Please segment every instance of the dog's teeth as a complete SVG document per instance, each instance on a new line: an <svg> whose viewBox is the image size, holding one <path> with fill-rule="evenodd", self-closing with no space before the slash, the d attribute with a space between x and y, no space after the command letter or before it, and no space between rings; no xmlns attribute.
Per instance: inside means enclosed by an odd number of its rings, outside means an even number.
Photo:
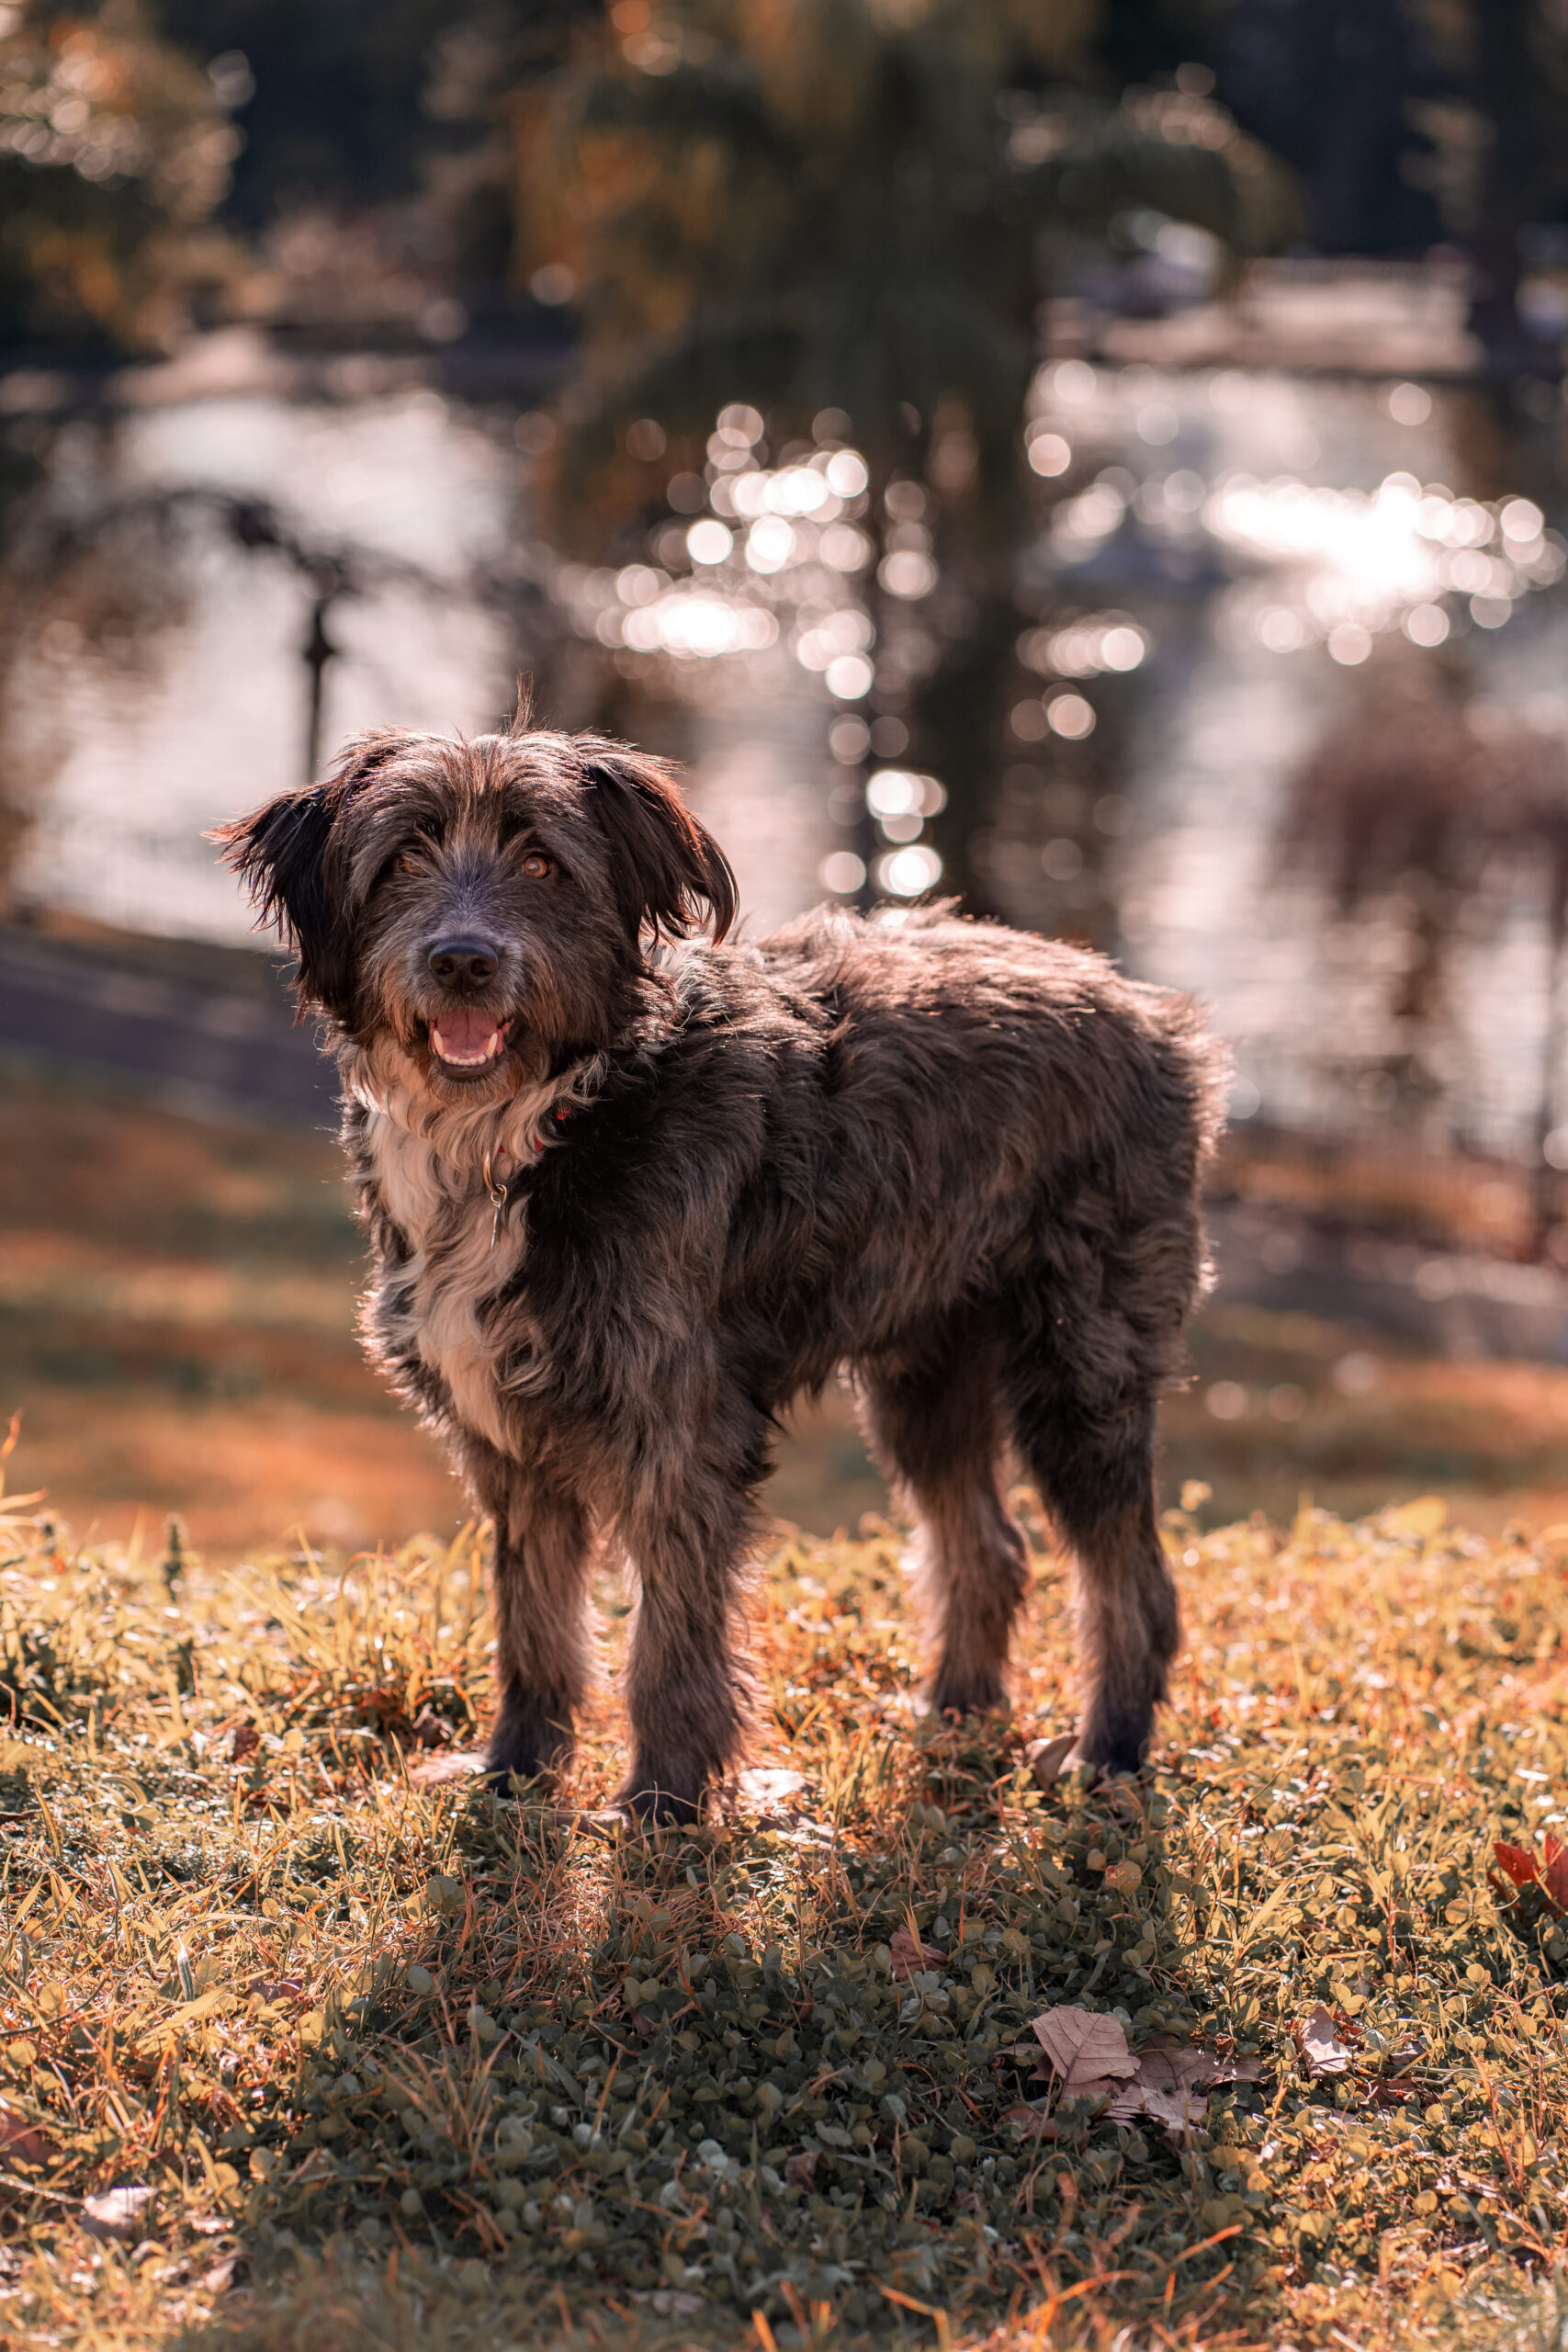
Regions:
<svg viewBox="0 0 1568 2352"><path fill-rule="evenodd" d="M503 1025L499 1025L491 1032L479 1053L460 1053L449 1046L439 1027L434 1024L431 1031L432 1044L438 1057L448 1066L455 1068L479 1068L495 1059L502 1049L504 1039Z"/></svg>

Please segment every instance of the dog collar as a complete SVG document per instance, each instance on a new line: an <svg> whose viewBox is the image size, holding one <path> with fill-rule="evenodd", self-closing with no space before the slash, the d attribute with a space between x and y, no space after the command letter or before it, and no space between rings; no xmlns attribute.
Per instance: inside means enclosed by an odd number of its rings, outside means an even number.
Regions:
<svg viewBox="0 0 1568 2352"><path fill-rule="evenodd" d="M502 1147L497 1147L494 1153L488 1152L484 1155L481 1170L483 1186L493 1210L492 1226L490 1247L493 1249L499 1235L502 1217L509 1200L509 1184L496 1173L496 1163L507 1159L511 1155ZM564 1124L570 1115L567 1105L558 1105L553 1115L557 1124ZM544 1143L536 1140L534 1147L536 1152L542 1151Z"/></svg>

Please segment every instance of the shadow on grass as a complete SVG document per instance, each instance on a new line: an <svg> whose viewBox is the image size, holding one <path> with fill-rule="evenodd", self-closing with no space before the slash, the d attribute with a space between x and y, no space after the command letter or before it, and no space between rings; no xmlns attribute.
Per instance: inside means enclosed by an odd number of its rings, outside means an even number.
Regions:
<svg viewBox="0 0 1568 2352"><path fill-rule="evenodd" d="M663 1838L606 1840L475 1791L464 1804L449 1861L427 1884L423 1931L371 1970L359 1994L312 2019L290 2109L227 2201L255 2282L231 2310L173 2338L180 2346L502 2344L578 2330L592 2343L660 2337L799 2346L870 2335L976 2333L1066 2297L1055 2342L1099 2340L1101 2313L1175 2327L1246 2294L1271 2254L1256 2227L1263 2199L1236 2180L1226 2195L1212 2147L1258 2094L1245 2085L1213 2095L1201 2130L1178 2149L1156 2126L1108 2122L1105 2097L1061 2098L1029 2029L1054 2004L1114 2013L1134 2044L1224 2029L1188 1999L1179 1955L1161 1962L1163 1799L1143 1785L1036 1792L1010 1730L971 1726L900 1742L901 1812L828 1822L806 1812Z"/></svg>

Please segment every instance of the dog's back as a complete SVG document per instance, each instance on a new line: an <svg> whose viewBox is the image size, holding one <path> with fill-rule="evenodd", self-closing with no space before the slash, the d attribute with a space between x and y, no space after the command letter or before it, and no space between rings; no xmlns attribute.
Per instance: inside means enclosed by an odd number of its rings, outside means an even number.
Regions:
<svg viewBox="0 0 1568 2352"><path fill-rule="evenodd" d="M1046 1306L1039 1284L1049 1275L1049 1313L1059 1321L1096 1299L1104 1323L1119 1261L1135 1260L1136 1324L1175 1337L1201 1282L1197 1182L1221 1118L1225 1060L1185 998L1125 980L1104 958L1054 942L924 908L866 919L821 909L762 942L754 953L775 989L822 1012L819 1093L793 1099L793 1117L818 1121L817 1207L840 1223L830 1315L851 1356L897 1338L905 1321L927 1325L940 1309L995 1294L1018 1317ZM720 962L748 951L700 950Z"/></svg>
<svg viewBox="0 0 1568 2352"><path fill-rule="evenodd" d="M490 1748L496 1774L532 1774L565 1756L589 1681L588 1576L606 1533L626 1549L641 1586L626 1685L637 1747L624 1798L635 1811L687 1819L743 1745L747 1711L736 1601L782 1404L847 1362L876 1446L916 1520L915 1568L932 1619L934 1706L964 1711L1000 1701L1011 1625L1026 1584L1023 1541L1002 1499L1001 1461L1013 1444L1074 1553L1090 1690L1079 1751L1102 1769L1137 1765L1177 1638L1176 1601L1155 1518L1154 1412L1201 1275L1197 1182L1217 1119L1221 1065L1189 1008L1068 947L932 910L811 916L758 946L722 944L737 904L729 865L656 759L602 739L532 731L522 713L510 734L461 742L380 730L351 743L333 775L226 829L228 852L299 950L300 1007L327 1021L377 1268L366 1330L384 1367L445 1433L482 1510L494 1516L502 1707ZM656 963L649 943L685 941L706 919L715 937Z"/></svg>

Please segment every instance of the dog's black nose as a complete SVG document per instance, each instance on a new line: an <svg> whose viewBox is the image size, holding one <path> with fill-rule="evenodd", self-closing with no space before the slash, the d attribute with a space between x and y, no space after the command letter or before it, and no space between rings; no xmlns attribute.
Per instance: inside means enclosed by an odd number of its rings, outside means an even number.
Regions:
<svg viewBox="0 0 1568 2352"><path fill-rule="evenodd" d="M478 983L493 979L499 965L499 953L491 944L475 936L460 936L437 943L428 952L427 966L432 976L441 980Z"/></svg>

